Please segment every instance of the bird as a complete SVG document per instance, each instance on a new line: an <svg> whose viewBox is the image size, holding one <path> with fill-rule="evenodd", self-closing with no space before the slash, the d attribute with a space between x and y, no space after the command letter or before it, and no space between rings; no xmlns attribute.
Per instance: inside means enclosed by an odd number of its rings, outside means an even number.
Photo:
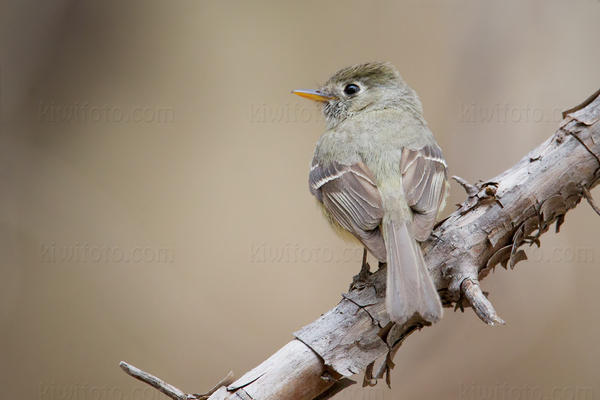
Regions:
<svg viewBox="0 0 600 400"><path fill-rule="evenodd" d="M325 215L337 232L356 238L365 248L364 268L367 249L386 269L386 310L392 322L402 325L416 316L430 323L437 322L443 315L441 301L425 263L420 244L430 236L437 217L444 206L448 191L447 165L442 152L424 118L422 104L416 92L407 85L396 68L388 62L369 62L344 68L335 73L317 90L293 90L292 93L321 103L326 123L326 129L317 142L309 174L309 188L322 208Z"/></svg>

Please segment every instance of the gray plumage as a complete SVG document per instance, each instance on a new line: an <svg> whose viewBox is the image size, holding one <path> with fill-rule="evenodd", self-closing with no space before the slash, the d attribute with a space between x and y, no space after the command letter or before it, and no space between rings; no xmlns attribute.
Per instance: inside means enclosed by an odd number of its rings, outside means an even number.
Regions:
<svg viewBox="0 0 600 400"><path fill-rule="evenodd" d="M428 238L445 199L447 188L446 165L442 153L422 116L422 107L417 95L402 79L394 67L386 63L368 63L343 69L331 77L319 91L303 91L299 94L322 102L328 128L317 143L309 177L310 189L323 207L333 225L352 234L379 260L387 263L387 280L386 307L391 319L401 325L416 313L428 321L436 322L442 314L440 299L427 271L418 242Z"/></svg>

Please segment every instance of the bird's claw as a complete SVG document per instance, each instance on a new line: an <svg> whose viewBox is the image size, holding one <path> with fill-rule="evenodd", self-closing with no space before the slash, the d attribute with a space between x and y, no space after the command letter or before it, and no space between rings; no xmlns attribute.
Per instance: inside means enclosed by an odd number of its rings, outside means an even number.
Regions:
<svg viewBox="0 0 600 400"><path fill-rule="evenodd" d="M357 290L363 289L368 281L368 279L371 275L369 262L368 264L367 259L367 251L368 250L364 249L362 263L360 272L354 276L352 282L350 286L350 290L358 289Z"/></svg>

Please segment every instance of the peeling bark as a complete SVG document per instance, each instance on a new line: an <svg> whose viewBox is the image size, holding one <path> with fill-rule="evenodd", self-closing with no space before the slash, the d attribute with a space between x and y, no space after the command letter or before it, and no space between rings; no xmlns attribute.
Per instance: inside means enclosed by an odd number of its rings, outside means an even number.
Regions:
<svg viewBox="0 0 600 400"><path fill-rule="evenodd" d="M584 102L568 111L557 132L508 170L489 181L471 184L460 178L454 178L466 189L468 197L455 212L436 226L432 235L422 246L429 271L446 307L463 308L470 305L483 321L490 325L504 324L478 283L497 266L513 269L518 262L527 259L523 246L540 245L540 236L554 225L557 233L567 213L585 197L595 211L599 212L589 192L600 177L600 90ZM282 400L324 400L353 383L348 377L365 370L363 386L371 386L384 377L389 386L393 356L406 337L428 324L415 316L402 326L391 323L385 311L385 288L386 272L384 267L374 273L362 273L356 276L351 288L338 305L315 321L294 333L295 339L258 366L228 386L223 386L210 395L209 400L241 399ZM382 360L376 369L376 360Z"/></svg>

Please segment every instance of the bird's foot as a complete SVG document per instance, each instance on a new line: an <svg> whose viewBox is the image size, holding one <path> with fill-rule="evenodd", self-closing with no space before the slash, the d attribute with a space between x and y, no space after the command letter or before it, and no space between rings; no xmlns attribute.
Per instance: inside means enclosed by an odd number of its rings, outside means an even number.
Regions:
<svg viewBox="0 0 600 400"><path fill-rule="evenodd" d="M357 290L363 289L368 281L368 279L372 273L370 271L370 266L367 261L367 251L365 247L363 254L361 269L359 273L353 277L353 280L350 286L350 290L358 289Z"/></svg>

